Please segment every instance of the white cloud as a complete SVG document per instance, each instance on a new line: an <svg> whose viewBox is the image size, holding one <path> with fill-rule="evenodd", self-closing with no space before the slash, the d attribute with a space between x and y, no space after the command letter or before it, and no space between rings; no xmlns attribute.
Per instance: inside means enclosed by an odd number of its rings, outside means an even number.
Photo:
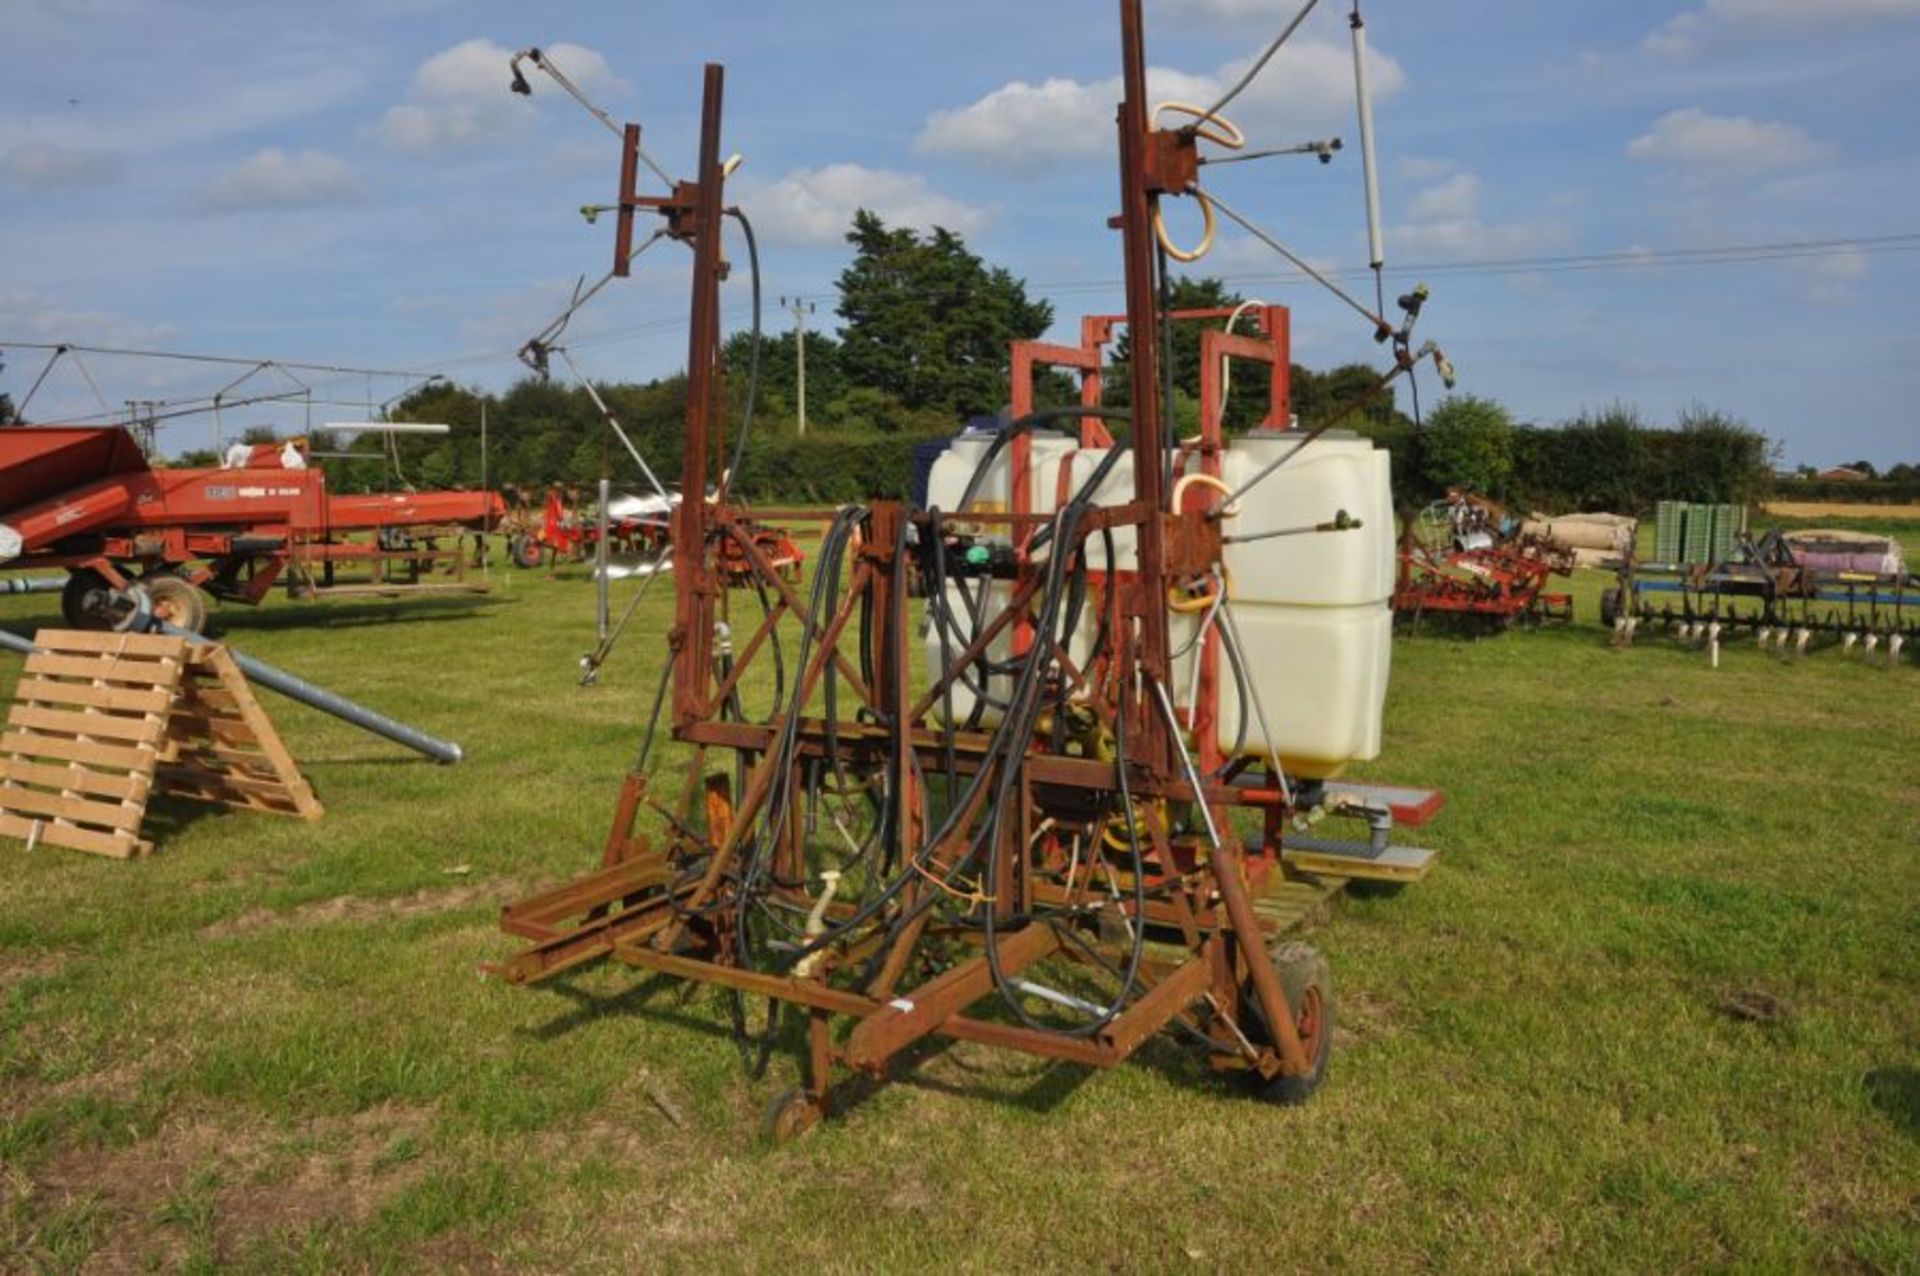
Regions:
<svg viewBox="0 0 1920 1276"><path fill-rule="evenodd" d="M1299 9L1299 0L1158 0L1154 7L1171 19L1192 19L1233 24L1246 23L1255 20L1287 21Z"/></svg>
<svg viewBox="0 0 1920 1276"><path fill-rule="evenodd" d="M890 224L921 228L937 226L969 235L990 222L994 210L970 204L936 191L922 175L840 163L813 169L795 170L768 184L741 179L742 203L768 241L798 244L831 244L841 242L858 210L869 209Z"/></svg>
<svg viewBox="0 0 1920 1276"><path fill-rule="evenodd" d="M0 154L0 170L9 179L22 185L39 186L86 186L102 184L118 176L123 166L123 156L114 151L29 141Z"/></svg>
<svg viewBox="0 0 1920 1276"><path fill-rule="evenodd" d="M1441 158L1407 156L1397 158L1394 162L1394 173L1411 183L1430 182L1449 176L1456 168L1453 161Z"/></svg>
<svg viewBox="0 0 1920 1276"><path fill-rule="evenodd" d="M1417 192L1408 205L1407 221L1389 230L1389 250L1394 256L1422 260L1489 260L1537 255L1565 246L1573 237L1573 227L1565 221L1545 219L1488 222L1481 214L1482 184L1475 174L1461 173Z"/></svg>
<svg viewBox="0 0 1920 1276"><path fill-rule="evenodd" d="M159 154L229 139L284 131L282 127L355 101L365 90L368 73L329 45L298 41L284 48L253 50L213 59L233 73L197 79L192 93L179 92L172 77L135 75L85 97L78 106L56 114L0 111L0 138L33 136L40 145L94 152L119 151L150 159ZM143 48L136 58L142 64L169 64L169 52L181 63L214 56L196 47L184 52L163 44L164 53Z"/></svg>
<svg viewBox="0 0 1920 1276"><path fill-rule="evenodd" d="M126 347L149 346L170 336L173 330L168 325L148 323L109 311L76 309L65 306L51 298L26 290L0 290L0 339ZM25 366L24 352L11 351L8 359L10 380Z"/></svg>
<svg viewBox="0 0 1920 1276"><path fill-rule="evenodd" d="M1824 305L1838 305L1852 300L1858 285L1869 274L1870 264L1867 254L1856 246L1847 246L1833 253L1806 258L1796 264L1804 283L1804 293L1809 301Z"/></svg>
<svg viewBox="0 0 1920 1276"><path fill-rule="evenodd" d="M965 106L932 113L913 145L918 153L955 156L995 170L1031 176L1060 163L1111 156L1115 146L1113 119L1123 91L1119 76L1090 82L1054 77L1038 84L1013 80ZM1277 138L1291 143L1326 130L1338 130L1350 122L1353 90L1351 53L1331 40L1296 37L1226 112L1256 145ZM1248 68L1248 58L1226 64L1209 76L1163 68L1148 70L1149 95L1155 103L1170 100L1209 104ZM1406 74L1394 59L1370 51L1371 84L1376 98L1386 98L1405 86Z"/></svg>
<svg viewBox="0 0 1920 1276"><path fill-rule="evenodd" d="M416 152L475 144L506 136L525 117L526 103L509 91L509 62L514 52L483 38L472 38L428 57L413 73L405 101L390 107L381 121L381 132L396 148ZM618 87L619 82L600 53L584 46L562 43L544 48L541 52L588 94ZM529 67L525 69L537 95L560 94L559 88Z"/></svg>
<svg viewBox="0 0 1920 1276"><path fill-rule="evenodd" d="M1707 0L1706 11L1724 22L1788 27L1826 25L1836 21L1920 16L1920 0L1763 0Z"/></svg>
<svg viewBox="0 0 1920 1276"><path fill-rule="evenodd" d="M275 146L258 151L214 180L208 191L208 203L222 209L280 206L306 206L335 202L352 197L358 186L350 165L336 156L310 148L291 153Z"/></svg>
<svg viewBox="0 0 1920 1276"><path fill-rule="evenodd" d="M1416 221L1443 221L1471 217L1477 212L1481 189L1478 177L1469 173L1461 173L1417 192L1409 207L1409 217Z"/></svg>
<svg viewBox="0 0 1920 1276"><path fill-rule="evenodd" d="M1801 32L1857 22L1920 17L1920 0L1706 0L1702 7L1681 12L1648 35L1644 45L1651 51L1669 56L1684 56L1695 51L1701 43L1718 33L1757 35Z"/></svg>
<svg viewBox="0 0 1920 1276"><path fill-rule="evenodd" d="M1633 139L1625 149L1629 159L1682 165L1696 175L1757 172L1794 167L1822 157L1826 148L1793 125L1755 120L1745 116L1717 116L1695 107L1669 113L1654 122L1649 131Z"/></svg>
<svg viewBox="0 0 1920 1276"><path fill-rule="evenodd" d="M174 336L173 327L141 321L119 313L69 307L47 295L21 289L0 290L0 340L46 344L79 344L120 348L148 348L163 344ZM121 375L103 356L85 356L85 363L77 363L71 354L56 361L26 409L30 420L47 423L97 414L103 409L88 376L99 386L110 411L137 387L144 397L154 383ZM0 348L6 367L0 375L0 391L8 392L17 406L48 362L49 351L16 348Z"/></svg>

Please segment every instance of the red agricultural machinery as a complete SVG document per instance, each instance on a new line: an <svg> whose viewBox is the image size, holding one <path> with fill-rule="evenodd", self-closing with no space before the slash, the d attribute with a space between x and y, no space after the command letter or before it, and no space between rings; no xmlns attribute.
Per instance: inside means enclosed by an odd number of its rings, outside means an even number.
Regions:
<svg viewBox="0 0 1920 1276"><path fill-rule="evenodd" d="M1149 100L1142 0L1120 0L1119 228L1131 342L1127 408L1102 403L1097 350L1060 346L1033 359L1082 371L1079 403L1032 410L943 454L927 509L882 499L829 511L756 511L764 521L823 524L810 583L797 589L764 555L729 487L720 307L725 219L752 226L729 198L721 129L724 71L705 68L697 175L642 195L640 126L624 127L612 278L627 273L643 213L692 254L685 444L673 533L675 612L652 716L593 872L505 905L501 927L526 945L491 971L513 985L539 985L604 961L720 991L755 1076L780 1042L804 1043L804 1083L768 1106L765 1134L789 1139L826 1114L838 1075L883 1076L937 1037L987 1044L1093 1067L1114 1067L1165 1033L1274 1102L1303 1102L1325 1078L1333 1033L1333 987L1325 959L1287 934L1328 883L1417 881L1434 853L1390 845L1394 830L1437 813L1440 794L1346 780L1342 766L1377 755L1392 577L1386 460L1362 441L1328 435L1361 404L1342 404L1323 425L1230 441L1207 412L1196 440L1176 440L1159 371L1168 326L1164 204L1243 220L1200 182L1202 146L1235 149L1244 141L1216 107L1164 128ZM1422 289L1396 324L1359 306L1394 361L1370 395L1438 351L1411 345ZM513 89L530 93L523 64L545 71L609 123L537 49L514 56ZM1311 832L1323 817L1364 823L1365 842L1337 843ZM1259 342L1223 352L1272 363L1279 314ZM669 735L684 753L663 765L654 746ZM732 437L736 456L748 450L747 407ZM1346 490L1368 496L1363 519L1351 519ZM761 605L737 595L739 563Z"/></svg>
<svg viewBox="0 0 1920 1276"><path fill-rule="evenodd" d="M578 489L551 486L537 513L524 493L509 486L504 492L509 510L500 530L508 536L509 559L519 568L534 569L546 562L597 560L602 537L607 541L605 559L617 565L615 575L665 561L671 546L671 519L680 497L624 496L611 499L602 518L585 509ZM799 581L806 556L791 533L781 527L745 520L742 524L759 554L788 580ZM744 551L734 544L720 565L731 584L747 584L754 570Z"/></svg>
<svg viewBox="0 0 1920 1276"><path fill-rule="evenodd" d="M1468 626L1505 629L1517 624L1535 627L1549 620L1572 620L1572 595L1545 590L1551 578L1570 576L1574 563L1572 552L1542 535L1523 530L1521 522L1495 501L1455 488L1444 501L1435 502L1404 527L1393 606L1397 616L1416 628L1426 618L1448 618Z"/></svg>
<svg viewBox="0 0 1920 1276"><path fill-rule="evenodd" d="M232 469L170 468L152 465L129 430L122 427L23 426L0 429L0 568L67 570L61 605L69 626L120 630L143 627L151 616L194 632L204 625L208 597L252 605L283 581L295 595L395 595L431 591L481 591L485 585L465 579L465 537L485 533L505 511L497 493L469 492L330 495L323 471L304 467L297 448L261 447Z"/></svg>

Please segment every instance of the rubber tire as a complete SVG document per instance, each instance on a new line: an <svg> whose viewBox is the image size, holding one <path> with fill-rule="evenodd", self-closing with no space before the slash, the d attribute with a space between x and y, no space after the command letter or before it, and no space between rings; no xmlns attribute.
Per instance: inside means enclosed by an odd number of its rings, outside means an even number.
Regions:
<svg viewBox="0 0 1920 1276"><path fill-rule="evenodd" d="M190 582L178 576L156 575L141 581L152 597L154 617L181 629L197 634L203 633L208 613L208 602L205 594Z"/></svg>
<svg viewBox="0 0 1920 1276"><path fill-rule="evenodd" d="M87 595L100 591L113 592L112 587L101 573L91 568L81 568L70 572L69 578L62 590L61 605L63 618L68 627L73 629L101 632L126 631L138 615L137 609L118 622L103 617L86 609ZM138 582L131 587L136 590L142 588Z"/></svg>
<svg viewBox="0 0 1920 1276"><path fill-rule="evenodd" d="M111 627L85 608L88 594L109 588L104 576L93 568L79 568L71 571L61 593L61 608L63 619L68 628L78 630L106 630Z"/></svg>
<svg viewBox="0 0 1920 1276"><path fill-rule="evenodd" d="M1621 590L1617 586L1603 591L1600 597L1600 617L1602 626L1611 630L1620 614Z"/></svg>
<svg viewBox="0 0 1920 1276"><path fill-rule="evenodd" d="M1309 944L1291 940L1269 949L1269 959L1278 975L1290 1010L1298 1023L1310 998L1316 1002L1317 1028L1311 1040L1302 1042L1309 1052L1310 1071L1303 1075L1282 1075L1269 1080L1256 1077L1256 1091L1263 1100L1285 1106L1303 1105L1325 1081L1329 1068L1334 1022L1334 1000L1330 966L1320 952ZM1257 1040L1267 1035L1254 999L1250 1036Z"/></svg>
<svg viewBox="0 0 1920 1276"><path fill-rule="evenodd" d="M538 568L542 561L542 548L532 536L521 534L512 537L508 543L510 561L517 567L529 570Z"/></svg>

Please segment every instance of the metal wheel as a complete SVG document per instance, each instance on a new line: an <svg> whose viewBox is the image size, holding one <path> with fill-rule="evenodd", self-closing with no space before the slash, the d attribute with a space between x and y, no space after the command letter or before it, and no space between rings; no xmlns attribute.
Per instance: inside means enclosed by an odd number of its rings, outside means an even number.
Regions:
<svg viewBox="0 0 1920 1276"><path fill-rule="evenodd" d="M514 565L523 569L533 569L539 567L542 559L541 546L533 537L518 533L509 540L509 558Z"/></svg>
<svg viewBox="0 0 1920 1276"><path fill-rule="evenodd" d="M819 1123L824 1115L823 1105L801 1087L793 1087L775 1096L763 1111L760 1133L763 1141L770 1145L778 1146L796 1139Z"/></svg>
<svg viewBox="0 0 1920 1276"><path fill-rule="evenodd" d="M1285 1075L1256 1082L1260 1098L1283 1105L1296 1105L1306 1102L1325 1080L1330 1059L1333 1029L1333 992L1330 968L1324 957L1310 945L1295 941L1271 948L1269 957L1279 978L1310 1070L1303 1075ZM1256 1040L1272 1041L1270 1035L1259 1021L1256 1000L1249 1035Z"/></svg>
<svg viewBox="0 0 1920 1276"><path fill-rule="evenodd" d="M191 583L177 576L157 575L140 582L152 599L152 615L157 619L189 632L202 633L206 622L208 610L206 595Z"/></svg>

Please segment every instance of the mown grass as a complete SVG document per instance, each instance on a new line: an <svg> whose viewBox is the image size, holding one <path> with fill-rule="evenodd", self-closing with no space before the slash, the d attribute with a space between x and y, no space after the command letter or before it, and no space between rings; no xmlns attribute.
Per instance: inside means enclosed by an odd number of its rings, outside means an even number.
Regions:
<svg viewBox="0 0 1920 1276"><path fill-rule="evenodd" d="M1614 651L1593 620L1601 576L1582 575L1576 627L1469 641L1428 635L1397 643L1386 755L1367 774L1447 789L1451 808L1419 837L1445 854L1430 880L1395 897L1346 900L1312 938L1333 960L1341 1025L1332 1080L1306 1109L1262 1107L1170 1040L1106 1074L963 1046L935 1049L799 1143L768 1152L753 1141L760 1107L794 1072L746 1082L713 997L606 969L530 992L482 981L475 968L514 949L492 926L500 900L592 867L661 661L668 594L650 599L595 690L577 688L575 660L592 642L592 589L577 568L570 580L516 574L486 600L229 609L219 619L236 646L466 745L468 761L442 769L276 697L269 707L329 809L318 825L164 805L155 820L164 852L137 864L0 845L0 1266L17 1268L530 1269L1191 1267L1913 1268L1920 1250L1920 668L1729 649L1720 668L1659 638ZM14 629L55 621L49 599L0 606Z"/></svg>

